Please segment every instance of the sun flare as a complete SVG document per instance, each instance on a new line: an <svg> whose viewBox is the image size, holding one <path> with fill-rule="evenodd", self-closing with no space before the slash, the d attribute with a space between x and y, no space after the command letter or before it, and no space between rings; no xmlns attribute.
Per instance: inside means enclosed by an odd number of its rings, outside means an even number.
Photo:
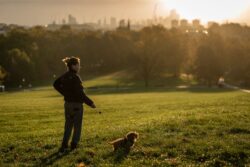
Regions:
<svg viewBox="0 0 250 167"><path fill-rule="evenodd" d="M250 5L250 1L248 0L217 0L211 0L207 1L203 0L159 0L159 4L161 11L159 12L163 12L172 9L176 9L183 19L184 18L188 19L190 20L198 18L205 22L212 20L219 21L225 21L229 19L233 19L240 16Z"/></svg>

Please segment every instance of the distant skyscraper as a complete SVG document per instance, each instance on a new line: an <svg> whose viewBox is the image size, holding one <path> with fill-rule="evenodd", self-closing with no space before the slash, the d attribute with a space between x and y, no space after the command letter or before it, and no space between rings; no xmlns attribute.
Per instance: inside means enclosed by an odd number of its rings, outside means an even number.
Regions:
<svg viewBox="0 0 250 167"><path fill-rule="evenodd" d="M179 21L175 19L171 21L171 27L173 28L177 28L179 25Z"/></svg>
<svg viewBox="0 0 250 167"><path fill-rule="evenodd" d="M189 27L188 26L188 20L184 19L183 18L180 22L180 26L183 28Z"/></svg>
<svg viewBox="0 0 250 167"><path fill-rule="evenodd" d="M77 24L77 21L75 17L73 17L70 13L68 16L68 24L72 25Z"/></svg>
<svg viewBox="0 0 250 167"><path fill-rule="evenodd" d="M103 26L107 26L107 21L105 16L103 23Z"/></svg>
<svg viewBox="0 0 250 167"><path fill-rule="evenodd" d="M128 20L127 27L128 30L130 30L131 26L130 20Z"/></svg>
<svg viewBox="0 0 250 167"><path fill-rule="evenodd" d="M121 21L120 19L119 26L121 28L125 28L126 27L126 23L124 19L122 19Z"/></svg>
<svg viewBox="0 0 250 167"><path fill-rule="evenodd" d="M209 28L215 25L219 25L219 24L213 21L209 21L207 25L208 29Z"/></svg>
<svg viewBox="0 0 250 167"><path fill-rule="evenodd" d="M62 24L66 24L66 20L64 18L62 21Z"/></svg>
<svg viewBox="0 0 250 167"><path fill-rule="evenodd" d="M196 19L192 21L193 25L194 28L199 29L201 25L200 24L200 20L198 19Z"/></svg>
<svg viewBox="0 0 250 167"><path fill-rule="evenodd" d="M116 27L117 26L117 22L115 17L111 17L110 19L110 23L111 27Z"/></svg>
<svg viewBox="0 0 250 167"><path fill-rule="evenodd" d="M173 20L179 20L180 19L180 15L178 14L176 10L171 10L169 16L170 19Z"/></svg>
<svg viewBox="0 0 250 167"><path fill-rule="evenodd" d="M101 20L100 18L97 22L98 26L101 26L102 24Z"/></svg>

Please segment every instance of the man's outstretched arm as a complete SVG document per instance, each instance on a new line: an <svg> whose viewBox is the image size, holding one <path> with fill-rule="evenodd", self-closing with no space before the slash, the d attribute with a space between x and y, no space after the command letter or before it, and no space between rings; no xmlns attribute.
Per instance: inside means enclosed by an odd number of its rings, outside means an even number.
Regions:
<svg viewBox="0 0 250 167"><path fill-rule="evenodd" d="M93 108L96 108L94 102L86 95L84 91L82 91L83 95L82 95L84 103L85 103L89 106Z"/></svg>
<svg viewBox="0 0 250 167"><path fill-rule="evenodd" d="M82 81L81 81L80 77L77 76L76 81L76 87L78 96L82 99L82 101L88 105L89 106L93 108L97 108L96 107L93 101L85 94L84 89L82 85Z"/></svg>

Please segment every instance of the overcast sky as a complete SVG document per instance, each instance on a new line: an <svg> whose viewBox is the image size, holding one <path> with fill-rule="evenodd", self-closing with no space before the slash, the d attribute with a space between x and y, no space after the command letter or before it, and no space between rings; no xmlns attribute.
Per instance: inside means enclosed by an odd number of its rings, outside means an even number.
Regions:
<svg viewBox="0 0 250 167"><path fill-rule="evenodd" d="M86 21L97 21L98 18L102 19L106 16L108 19L111 15L120 18L140 19L145 18L152 18L155 6L157 6L157 15L162 16L167 15L170 9L176 8L181 15L181 17L190 19L199 18L205 22L210 20L221 21L237 19L241 16L241 21L249 20L250 14L247 10L250 5L250 0L178 0L0 0L0 22L27 25L46 24L50 23L54 20L58 21L64 19L69 14L75 15L79 23Z"/></svg>

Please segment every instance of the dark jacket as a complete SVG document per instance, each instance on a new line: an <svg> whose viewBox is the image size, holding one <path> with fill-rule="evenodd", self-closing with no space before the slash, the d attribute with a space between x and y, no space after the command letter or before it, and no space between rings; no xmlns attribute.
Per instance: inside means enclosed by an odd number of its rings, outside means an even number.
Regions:
<svg viewBox="0 0 250 167"><path fill-rule="evenodd" d="M85 103L90 106L94 103L93 102L90 98L89 99L86 95L83 90L82 81L79 75L75 72L71 70L61 76L57 79L55 81L53 85L56 90L61 94L64 96L64 100L67 102L72 102Z"/></svg>

